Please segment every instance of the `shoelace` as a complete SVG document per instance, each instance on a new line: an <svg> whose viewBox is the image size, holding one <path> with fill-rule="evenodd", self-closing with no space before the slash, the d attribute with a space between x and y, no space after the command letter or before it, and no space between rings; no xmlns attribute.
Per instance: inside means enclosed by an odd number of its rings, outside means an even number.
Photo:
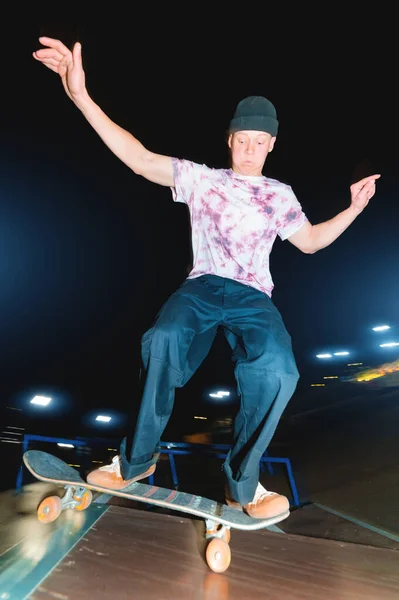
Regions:
<svg viewBox="0 0 399 600"><path fill-rule="evenodd" d="M254 498L250 504L254 504L260 500L264 497L273 495L276 493L267 490L259 483L258 483Z"/></svg>
<svg viewBox="0 0 399 600"><path fill-rule="evenodd" d="M119 456L117 455L112 458L112 463L109 465L107 465L99 468L102 470L110 472L115 472L118 476L122 475L120 473L120 465Z"/></svg>

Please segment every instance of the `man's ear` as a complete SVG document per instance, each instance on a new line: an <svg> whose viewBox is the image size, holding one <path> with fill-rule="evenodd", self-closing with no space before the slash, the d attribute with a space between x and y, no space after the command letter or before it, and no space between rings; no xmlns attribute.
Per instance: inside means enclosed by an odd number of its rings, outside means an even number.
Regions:
<svg viewBox="0 0 399 600"><path fill-rule="evenodd" d="M230 133L227 138L227 143L230 149L231 149L232 141L233 134Z"/></svg>
<svg viewBox="0 0 399 600"><path fill-rule="evenodd" d="M269 148L269 152L271 152L273 150L276 139L276 135L275 137L272 137L270 141Z"/></svg>

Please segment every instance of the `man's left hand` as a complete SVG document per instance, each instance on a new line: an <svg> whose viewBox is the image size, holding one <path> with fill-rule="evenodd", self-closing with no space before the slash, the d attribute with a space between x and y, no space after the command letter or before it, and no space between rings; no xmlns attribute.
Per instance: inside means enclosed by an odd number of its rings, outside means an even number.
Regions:
<svg viewBox="0 0 399 600"><path fill-rule="evenodd" d="M374 196L376 188L375 181L380 178L380 173L375 175L369 176L355 183L350 186L351 196L351 206L356 212L360 213L367 205L370 199Z"/></svg>

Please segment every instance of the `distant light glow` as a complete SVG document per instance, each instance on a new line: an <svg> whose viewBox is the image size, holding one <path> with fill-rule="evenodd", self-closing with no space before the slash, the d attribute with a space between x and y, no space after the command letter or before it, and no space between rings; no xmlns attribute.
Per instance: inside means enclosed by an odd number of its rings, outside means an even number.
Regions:
<svg viewBox="0 0 399 600"><path fill-rule="evenodd" d="M47 406L51 401L52 400L51 397L48 397L37 395L31 400L32 405L33 404L41 405L43 406Z"/></svg>
<svg viewBox="0 0 399 600"><path fill-rule="evenodd" d="M335 352L334 355L337 356L345 356L349 355L349 352L345 351L341 351L339 352Z"/></svg>
<svg viewBox="0 0 399 600"><path fill-rule="evenodd" d="M388 342L390 343L386 343L380 344L380 347L392 347L399 346L399 342Z"/></svg>
<svg viewBox="0 0 399 600"><path fill-rule="evenodd" d="M201 416L194 416L194 419L205 420L207 420L207 417Z"/></svg>
<svg viewBox="0 0 399 600"><path fill-rule="evenodd" d="M216 393L210 393L209 396L213 398L220 398L231 395L230 394L230 392L226 391L219 391Z"/></svg>
<svg viewBox="0 0 399 600"><path fill-rule="evenodd" d="M390 326L386 325L383 325L379 326L373 327L373 331L379 332L380 331L385 331L390 329Z"/></svg>
<svg viewBox="0 0 399 600"><path fill-rule="evenodd" d="M323 379L337 379L340 377L336 376L324 376Z"/></svg>
<svg viewBox="0 0 399 600"><path fill-rule="evenodd" d="M332 358L332 355L327 353L325 354L320 354L316 355L316 357L321 359L328 358Z"/></svg>
<svg viewBox="0 0 399 600"><path fill-rule="evenodd" d="M348 367L355 366L360 366L364 364L361 362L358 363L350 363L347 365Z"/></svg>
<svg viewBox="0 0 399 600"><path fill-rule="evenodd" d="M314 383L316 384L311 384L311 387L325 387L325 384L323 383Z"/></svg>
<svg viewBox="0 0 399 600"><path fill-rule="evenodd" d="M111 417L102 415L98 415L96 418L96 421L106 422L110 422L111 421Z"/></svg>
<svg viewBox="0 0 399 600"><path fill-rule="evenodd" d="M352 381L363 382L368 382L375 379L385 377L385 376L392 377L399 373L399 360L395 360L395 361L388 363L383 364L378 367L374 368L367 368L366 370L357 373Z"/></svg>
<svg viewBox="0 0 399 600"><path fill-rule="evenodd" d="M76 447L72 444L66 443L57 443L58 446L63 447L69 448L73 448Z"/></svg>

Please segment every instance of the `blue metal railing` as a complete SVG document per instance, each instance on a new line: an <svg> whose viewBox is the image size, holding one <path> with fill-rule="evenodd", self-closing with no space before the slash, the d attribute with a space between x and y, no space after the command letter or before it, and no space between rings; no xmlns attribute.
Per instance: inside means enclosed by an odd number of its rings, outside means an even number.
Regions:
<svg viewBox="0 0 399 600"><path fill-rule="evenodd" d="M160 442L160 452L169 456L170 465L172 478L175 488L178 488L179 483L174 455L187 455L196 452L203 453L218 458L225 459L231 446L226 444L198 444L186 443ZM278 457L270 457L266 451L262 456L260 460L261 467L266 465L270 474L275 474L273 463L279 463L285 465L292 496L292 503L295 507L300 505L300 500L290 460L291 459ZM154 474L148 477L152 486L154 482Z"/></svg>

